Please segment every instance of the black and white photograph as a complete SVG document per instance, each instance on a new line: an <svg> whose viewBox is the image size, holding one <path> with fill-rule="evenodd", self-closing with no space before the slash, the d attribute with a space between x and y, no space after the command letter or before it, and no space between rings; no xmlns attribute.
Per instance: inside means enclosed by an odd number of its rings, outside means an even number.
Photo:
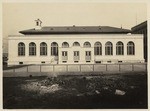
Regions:
<svg viewBox="0 0 150 111"><path fill-rule="evenodd" d="M76 1L68 2L41 2L2 2L2 62L2 79L3 77L2 86L2 93L3 109L148 109L148 27L148 2L91 2L87 0L83 2Z"/></svg>

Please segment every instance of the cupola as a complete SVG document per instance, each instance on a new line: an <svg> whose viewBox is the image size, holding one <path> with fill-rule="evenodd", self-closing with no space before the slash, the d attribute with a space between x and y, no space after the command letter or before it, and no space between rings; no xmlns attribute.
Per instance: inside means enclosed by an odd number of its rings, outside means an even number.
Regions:
<svg viewBox="0 0 150 111"><path fill-rule="evenodd" d="M36 24L35 28L36 30L41 29L41 27L42 21L40 19L36 19L38 20L35 20Z"/></svg>

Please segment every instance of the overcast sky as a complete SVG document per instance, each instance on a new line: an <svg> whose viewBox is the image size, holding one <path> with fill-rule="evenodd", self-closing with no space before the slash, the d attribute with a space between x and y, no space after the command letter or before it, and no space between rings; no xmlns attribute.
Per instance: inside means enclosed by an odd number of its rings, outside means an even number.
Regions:
<svg viewBox="0 0 150 111"><path fill-rule="evenodd" d="M146 20L147 20L147 5L144 3L3 3L2 7L3 11L3 15L2 13L3 19L3 36L5 39L9 35L14 35L19 34L18 31L23 30L34 28L35 24L35 19L39 18L43 22L41 26L70 26L74 25L79 26L108 26L121 27L129 29L137 24L138 24ZM4 40L4 51L7 51L7 42L8 41Z"/></svg>

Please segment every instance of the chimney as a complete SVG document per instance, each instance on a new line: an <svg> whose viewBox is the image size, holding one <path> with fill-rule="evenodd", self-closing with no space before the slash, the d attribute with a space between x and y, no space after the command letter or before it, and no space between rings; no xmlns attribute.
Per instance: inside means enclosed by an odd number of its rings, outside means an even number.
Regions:
<svg viewBox="0 0 150 111"><path fill-rule="evenodd" d="M41 29L41 27L42 21L39 19L35 20L36 23L35 30Z"/></svg>

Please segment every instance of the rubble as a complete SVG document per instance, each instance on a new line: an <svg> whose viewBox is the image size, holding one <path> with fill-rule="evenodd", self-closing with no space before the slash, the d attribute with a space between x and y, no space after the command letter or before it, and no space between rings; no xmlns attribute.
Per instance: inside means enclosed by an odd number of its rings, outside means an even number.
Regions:
<svg viewBox="0 0 150 111"><path fill-rule="evenodd" d="M108 90L108 87L103 87L104 90Z"/></svg>
<svg viewBox="0 0 150 111"><path fill-rule="evenodd" d="M125 95L126 93L127 92L117 89L116 88L115 95Z"/></svg>
<svg viewBox="0 0 150 111"><path fill-rule="evenodd" d="M137 86L130 86L131 89L133 89L137 88Z"/></svg>
<svg viewBox="0 0 150 111"><path fill-rule="evenodd" d="M22 89L28 91L32 91L40 93L38 94L52 93L61 89L61 86L60 88L59 84L48 85L46 86L39 84L41 83L35 82L31 82L33 83L29 83L25 85L21 86Z"/></svg>
<svg viewBox="0 0 150 111"><path fill-rule="evenodd" d="M77 94L77 96L84 96L84 94L80 93L81 94Z"/></svg>
<svg viewBox="0 0 150 111"><path fill-rule="evenodd" d="M99 94L101 93L97 90L95 90L96 95L97 94Z"/></svg>

